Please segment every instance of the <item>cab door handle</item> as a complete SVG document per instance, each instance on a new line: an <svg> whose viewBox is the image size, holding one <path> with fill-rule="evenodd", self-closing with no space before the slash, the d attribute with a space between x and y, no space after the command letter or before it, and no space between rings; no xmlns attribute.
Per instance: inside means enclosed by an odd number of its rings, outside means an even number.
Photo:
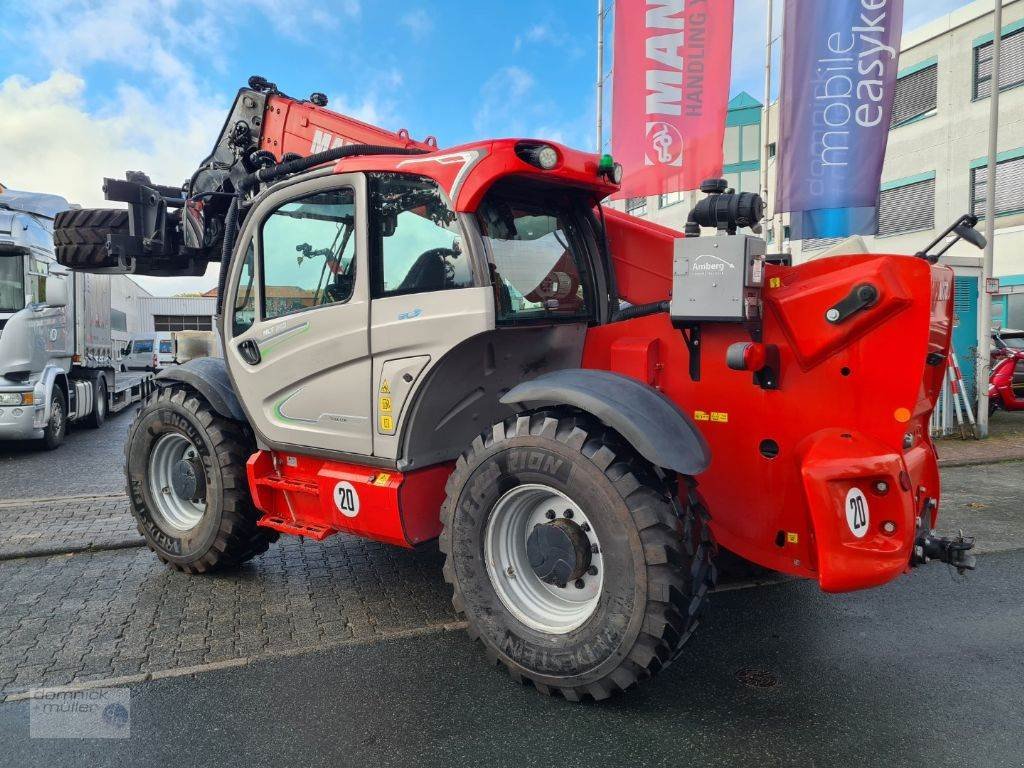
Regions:
<svg viewBox="0 0 1024 768"><path fill-rule="evenodd" d="M261 355L259 347L254 340L248 339L238 343L238 350L243 359L249 364L255 366L261 362Z"/></svg>

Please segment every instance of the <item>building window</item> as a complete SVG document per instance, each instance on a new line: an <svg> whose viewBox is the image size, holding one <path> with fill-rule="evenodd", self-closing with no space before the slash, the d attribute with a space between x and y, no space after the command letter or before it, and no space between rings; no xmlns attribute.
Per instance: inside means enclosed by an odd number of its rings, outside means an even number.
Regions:
<svg viewBox="0 0 1024 768"><path fill-rule="evenodd" d="M771 142L768 146L768 155L769 159L775 158L777 153L777 146L776 142Z"/></svg>
<svg viewBox="0 0 1024 768"><path fill-rule="evenodd" d="M937 77L938 69L936 63L899 78L896 82L891 122L891 127L897 127L935 113L937 106Z"/></svg>
<svg viewBox="0 0 1024 768"><path fill-rule="evenodd" d="M1024 84L1024 27L1002 37L1001 46L1000 79L999 87L1001 91ZM974 99L988 98L992 92L992 58L994 43L990 41L974 47Z"/></svg>
<svg viewBox="0 0 1024 768"><path fill-rule="evenodd" d="M127 317L125 312L111 308L111 330L127 333Z"/></svg>
<svg viewBox="0 0 1024 768"><path fill-rule="evenodd" d="M821 250L836 244L845 238L838 237L826 237L822 238L808 238L803 240L801 245L802 251L808 251Z"/></svg>
<svg viewBox="0 0 1024 768"><path fill-rule="evenodd" d="M935 225L935 178L933 173L930 177L895 186L890 186L881 190L877 212L877 236L884 237L903 233L933 229Z"/></svg>
<svg viewBox="0 0 1024 768"><path fill-rule="evenodd" d="M997 162L996 169L996 181L995 212L997 216L1024 212L1024 153L1020 156ZM972 192L971 213L983 218L986 208L987 190L987 166L981 165L971 169L971 186Z"/></svg>
<svg viewBox="0 0 1024 768"><path fill-rule="evenodd" d="M647 211L647 200L646 196L629 197L626 201L625 207L626 213L635 216L644 216Z"/></svg>
<svg viewBox="0 0 1024 768"><path fill-rule="evenodd" d="M662 194L659 197L659 208L666 208L684 201L684 192L680 191L675 191Z"/></svg>
<svg viewBox="0 0 1024 768"><path fill-rule="evenodd" d="M741 126L730 126L725 129L725 133L723 149L724 153L724 164L729 165L740 162L740 138Z"/></svg>
<svg viewBox="0 0 1024 768"><path fill-rule="evenodd" d="M212 330L212 316L208 315L154 315L154 331L163 331L167 332L171 331L194 330Z"/></svg>
<svg viewBox="0 0 1024 768"><path fill-rule="evenodd" d="M742 126L741 143L741 162L754 162L760 160L761 148L760 124L752 124Z"/></svg>
<svg viewBox="0 0 1024 768"><path fill-rule="evenodd" d="M790 225L783 225L783 238L785 242L791 240L791 229Z"/></svg>

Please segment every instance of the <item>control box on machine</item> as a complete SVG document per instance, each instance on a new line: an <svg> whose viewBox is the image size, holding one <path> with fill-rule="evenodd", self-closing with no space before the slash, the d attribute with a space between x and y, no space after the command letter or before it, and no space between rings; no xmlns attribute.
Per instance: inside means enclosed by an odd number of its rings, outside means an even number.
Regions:
<svg viewBox="0 0 1024 768"><path fill-rule="evenodd" d="M718 321L723 322L759 321L766 249L766 241L753 235L723 235L711 237L679 237L674 242L673 283L670 310L673 320L680 322Z"/></svg>

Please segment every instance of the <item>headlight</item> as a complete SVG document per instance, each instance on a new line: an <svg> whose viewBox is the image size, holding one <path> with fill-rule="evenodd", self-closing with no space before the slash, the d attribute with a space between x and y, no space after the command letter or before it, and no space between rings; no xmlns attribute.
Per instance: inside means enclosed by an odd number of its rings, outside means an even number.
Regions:
<svg viewBox="0 0 1024 768"><path fill-rule="evenodd" d="M558 165L560 158L556 149L550 145L542 144L534 144L526 142L520 142L516 147L516 153L523 161L528 163L543 170L552 170Z"/></svg>
<svg viewBox="0 0 1024 768"><path fill-rule="evenodd" d="M9 392L5 393L0 393L0 405L5 406L28 405L33 404L33 393L29 392L21 393L14 393Z"/></svg>

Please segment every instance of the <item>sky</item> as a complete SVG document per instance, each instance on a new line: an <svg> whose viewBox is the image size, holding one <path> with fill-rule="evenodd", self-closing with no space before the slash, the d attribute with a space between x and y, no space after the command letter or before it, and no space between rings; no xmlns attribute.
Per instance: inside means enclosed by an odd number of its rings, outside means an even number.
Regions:
<svg viewBox="0 0 1024 768"><path fill-rule="evenodd" d="M102 177L123 177L125 170L145 170L156 183L178 186L210 150L236 92L252 73L263 75L291 95L326 92L332 108L389 129L407 128L416 139L435 134L444 147L483 137L536 136L587 149L594 146L596 3L592 0L490 0L443 0L396 2L389 0L64 0L0 0L0 181L12 188L59 194L86 207L103 207ZM736 0L731 91L762 97L766 0ZM904 0L906 31L967 3L961 0ZM215 282L210 278L138 278L139 283L158 296L207 288Z"/></svg>

